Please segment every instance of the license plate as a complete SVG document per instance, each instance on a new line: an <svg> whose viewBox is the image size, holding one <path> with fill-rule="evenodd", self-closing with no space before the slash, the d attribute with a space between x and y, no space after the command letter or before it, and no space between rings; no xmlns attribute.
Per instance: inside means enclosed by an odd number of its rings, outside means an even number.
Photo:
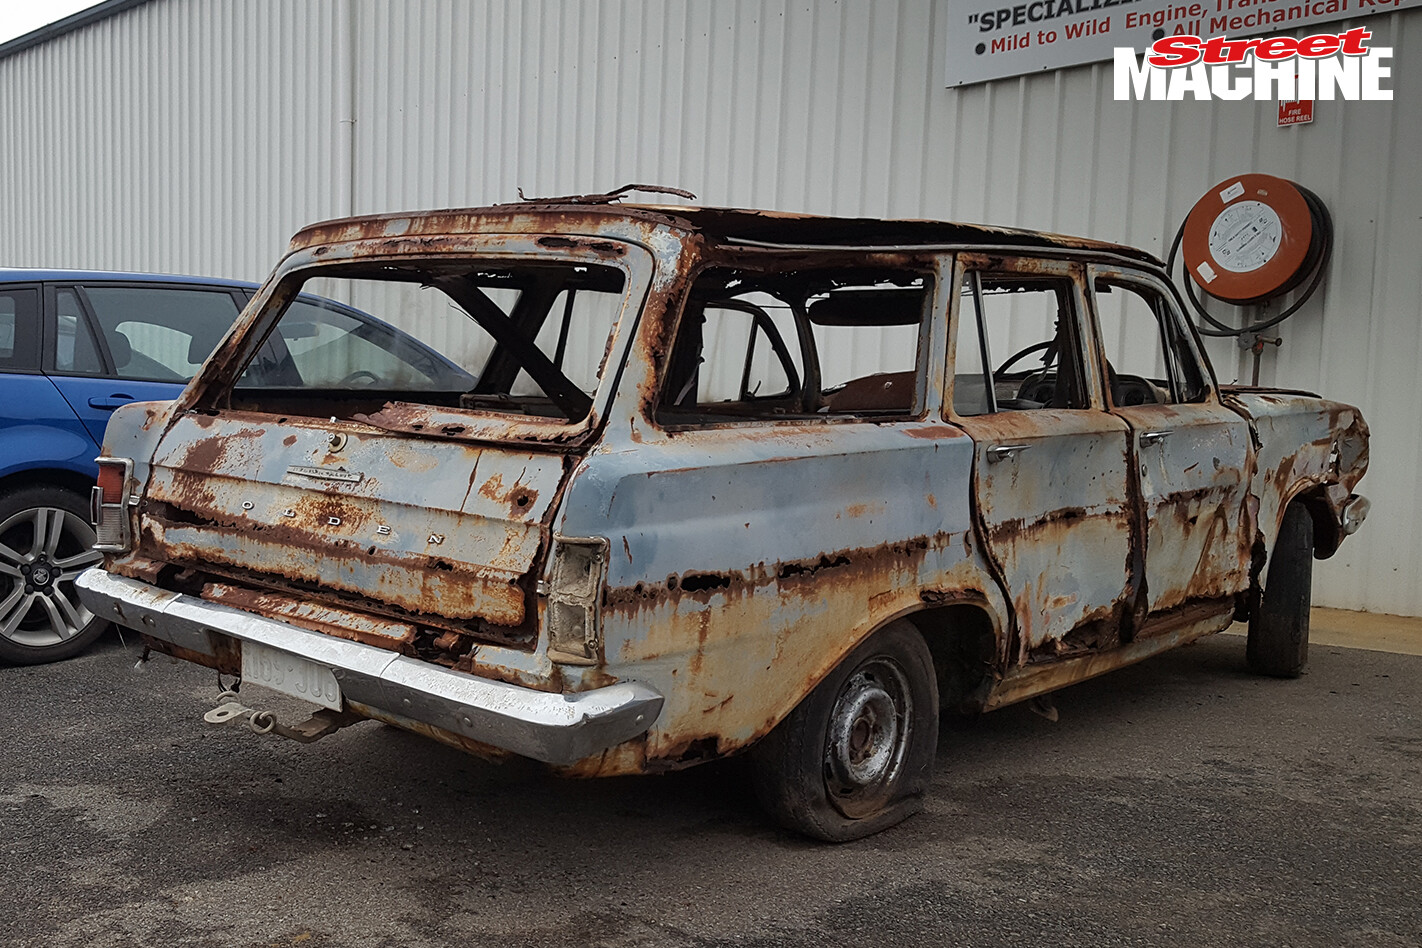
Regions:
<svg viewBox="0 0 1422 948"><path fill-rule="evenodd" d="M339 711L342 701L339 685L331 669L306 659L251 642L242 642L242 682L259 685L290 696Z"/></svg>

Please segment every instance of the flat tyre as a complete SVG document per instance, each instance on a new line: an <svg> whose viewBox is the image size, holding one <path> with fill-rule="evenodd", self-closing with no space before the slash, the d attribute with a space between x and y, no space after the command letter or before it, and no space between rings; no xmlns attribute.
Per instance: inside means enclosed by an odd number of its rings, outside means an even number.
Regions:
<svg viewBox="0 0 1422 948"><path fill-rule="evenodd" d="M1294 678L1300 675L1307 661L1314 543L1312 517L1301 503L1293 503L1287 508L1267 569L1265 585L1251 613L1246 652L1248 666L1257 674L1275 677Z"/></svg>
<svg viewBox="0 0 1422 948"><path fill-rule="evenodd" d="M861 838L895 825L920 810L931 779L938 735L939 699L932 657L920 631L902 619L877 632L848 655L771 733L754 746L750 754L755 791L763 807L782 826L817 839L838 843Z"/></svg>

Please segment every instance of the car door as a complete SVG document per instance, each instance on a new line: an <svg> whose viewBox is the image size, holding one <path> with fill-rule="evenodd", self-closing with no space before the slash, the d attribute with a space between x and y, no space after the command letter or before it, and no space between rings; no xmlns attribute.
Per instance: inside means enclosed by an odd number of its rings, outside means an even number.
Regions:
<svg viewBox="0 0 1422 948"><path fill-rule="evenodd" d="M190 284L128 283L90 281L72 284L54 284L47 287L46 364L47 373L96 441L101 443L111 411L130 401L174 399L232 324L244 301L227 288Z"/></svg>
<svg viewBox="0 0 1422 948"><path fill-rule="evenodd" d="M979 534L1012 605L1014 634L1007 659L1021 663L1050 660L1117 644L1122 619L1129 614L1140 565L1132 553L1133 509L1128 488L1128 428L1124 421L1104 410L1093 352L1084 345L1084 267L1061 260L960 255L957 264L957 292L950 323L953 340L947 419L967 432L975 442L974 497Z"/></svg>
<svg viewBox="0 0 1422 948"><path fill-rule="evenodd" d="M1251 446L1248 422L1221 404L1197 347L1169 288L1157 276L1133 269L1097 265L1090 268L1091 295L1106 371L1107 394L1112 413L1131 426L1132 463L1139 471L1145 522L1145 599L1148 612L1156 615L1192 602L1226 599L1247 586L1251 544L1246 532L1246 472Z"/></svg>
<svg viewBox="0 0 1422 948"><path fill-rule="evenodd" d="M76 472L92 472L96 447L78 418L41 370L41 289L39 285L0 284L0 477L28 469L57 467Z"/></svg>

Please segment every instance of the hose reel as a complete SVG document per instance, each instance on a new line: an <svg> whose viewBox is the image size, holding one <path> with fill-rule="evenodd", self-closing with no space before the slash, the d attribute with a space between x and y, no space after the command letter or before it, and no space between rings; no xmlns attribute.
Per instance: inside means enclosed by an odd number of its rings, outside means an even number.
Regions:
<svg viewBox="0 0 1422 948"><path fill-rule="evenodd" d="M1303 307L1320 287L1331 257L1334 237L1332 217L1323 202L1308 188L1268 174L1252 173L1227 178L1205 193L1196 203L1176 232L1167 260L1167 270L1173 275L1178 254L1190 279L1182 281L1185 295L1197 317L1197 328L1204 336L1239 337L1242 346L1255 353L1254 382L1258 383L1259 357L1265 341L1278 346L1280 339L1266 340L1259 334L1279 324ZM1259 315L1236 328L1208 313L1199 291L1230 305L1259 309ZM1268 304L1302 288L1295 300L1277 313L1268 314Z"/></svg>

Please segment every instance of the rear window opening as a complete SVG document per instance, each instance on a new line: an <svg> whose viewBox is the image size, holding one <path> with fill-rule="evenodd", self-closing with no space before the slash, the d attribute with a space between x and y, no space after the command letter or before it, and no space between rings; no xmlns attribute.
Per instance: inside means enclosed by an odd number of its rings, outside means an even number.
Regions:
<svg viewBox="0 0 1422 948"><path fill-rule="evenodd" d="M392 402L528 416L573 423L587 417L604 370L611 331L623 307L627 280L621 269L596 264L481 262L462 261L387 265L322 266L295 287L283 286L272 299L286 299L279 317L246 364L231 393L229 406L242 410L344 418L375 412Z"/></svg>

